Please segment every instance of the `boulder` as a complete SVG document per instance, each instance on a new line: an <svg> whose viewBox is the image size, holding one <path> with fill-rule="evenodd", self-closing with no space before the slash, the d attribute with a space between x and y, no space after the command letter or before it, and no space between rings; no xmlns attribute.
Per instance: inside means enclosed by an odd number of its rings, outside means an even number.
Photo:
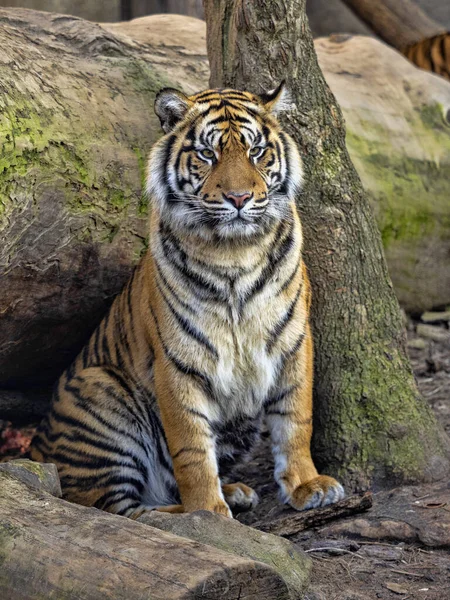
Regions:
<svg viewBox="0 0 450 600"><path fill-rule="evenodd" d="M381 234L390 273L399 302L409 312L419 313L434 306L447 305L450 301L450 82L417 68L396 51L375 39L361 36L334 36L315 40L315 46L321 68L344 113L347 127L347 148L369 195Z"/></svg>
<svg viewBox="0 0 450 600"><path fill-rule="evenodd" d="M0 77L2 93L0 99L0 259L0 387L22 389L52 383L79 350L129 276L132 268L147 247L147 200L142 192L147 152L160 134L159 122L153 111L154 97L160 88L167 85L193 90L203 87L206 79L195 75L203 70L196 66L197 57L174 47L164 50L157 41L155 48L135 42L125 35L116 36L98 25L75 17L18 9L0 9Z"/></svg>

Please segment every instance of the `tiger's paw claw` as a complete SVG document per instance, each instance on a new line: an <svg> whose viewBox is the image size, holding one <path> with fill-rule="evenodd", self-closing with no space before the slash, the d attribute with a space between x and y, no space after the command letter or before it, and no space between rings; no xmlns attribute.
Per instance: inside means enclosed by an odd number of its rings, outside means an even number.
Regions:
<svg viewBox="0 0 450 600"><path fill-rule="evenodd" d="M329 505L343 499L345 495L344 488L338 481L331 477L323 475L321 475L313 479L304 483L297 487L288 500L289 504L295 509L300 511Z"/></svg>

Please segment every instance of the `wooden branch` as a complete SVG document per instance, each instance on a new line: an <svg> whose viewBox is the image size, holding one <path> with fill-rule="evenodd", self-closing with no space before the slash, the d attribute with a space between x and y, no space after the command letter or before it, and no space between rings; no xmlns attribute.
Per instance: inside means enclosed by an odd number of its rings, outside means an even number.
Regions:
<svg viewBox="0 0 450 600"><path fill-rule="evenodd" d="M371 508L373 503L372 492L366 492L361 495L350 496L335 504L321 508L312 509L304 512L290 511L288 514L268 523L260 521L252 525L266 532L285 537L290 537L306 529L322 525L332 520L363 512Z"/></svg>
<svg viewBox="0 0 450 600"><path fill-rule="evenodd" d="M265 600L274 599L287 600L289 596L286 584L276 572L267 566L115 515L65 502L43 492L33 490L8 473L0 471L0 537L1 541L0 598L12 600L55 598L94 600L142 600L147 597L156 600L236 600Z"/></svg>
<svg viewBox="0 0 450 600"><path fill-rule="evenodd" d="M401 50L424 39L430 38L445 31L440 25L431 19L411 0L343 0L347 5L385 41L394 47Z"/></svg>

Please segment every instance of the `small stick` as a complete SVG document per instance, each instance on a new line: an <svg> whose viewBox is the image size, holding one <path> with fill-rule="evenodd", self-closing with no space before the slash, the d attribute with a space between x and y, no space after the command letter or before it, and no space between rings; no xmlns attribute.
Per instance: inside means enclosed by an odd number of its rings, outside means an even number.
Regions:
<svg viewBox="0 0 450 600"><path fill-rule="evenodd" d="M431 493L428 493L424 495L417 498L415 498L414 502L418 502L418 501L422 500L431 496Z"/></svg>
<svg viewBox="0 0 450 600"><path fill-rule="evenodd" d="M373 497L371 492L365 492L364 494L351 496L329 506L317 508L302 512L298 512L293 510L275 520L269 522L261 521L252 524L252 526L263 531L285 537L290 537L306 529L322 525L332 520L363 512L371 508L373 503Z"/></svg>
<svg viewBox="0 0 450 600"><path fill-rule="evenodd" d="M304 550L305 553L321 552L326 551L331 553L332 555L334 552L338 553L347 554L351 554L352 556L356 556L361 559L365 560L368 558L357 554L355 552L340 548L332 547L323 547L321 548L315 548Z"/></svg>
<svg viewBox="0 0 450 600"><path fill-rule="evenodd" d="M400 543L403 543L401 542L394 542L390 543L386 542L371 541L359 540L358 538L357 543L360 545L368 545L387 546L394 547L398 548Z"/></svg>
<svg viewBox="0 0 450 600"><path fill-rule="evenodd" d="M427 576L425 575L416 573L412 573L405 571L401 570L391 569L391 572L407 575L415 577L423 578Z"/></svg>

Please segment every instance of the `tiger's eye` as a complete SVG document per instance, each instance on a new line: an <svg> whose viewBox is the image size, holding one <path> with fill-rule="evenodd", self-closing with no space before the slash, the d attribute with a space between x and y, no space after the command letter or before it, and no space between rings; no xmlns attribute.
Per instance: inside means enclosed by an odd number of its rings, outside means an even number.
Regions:
<svg viewBox="0 0 450 600"><path fill-rule="evenodd" d="M204 149L200 151L200 155L207 159L211 159L215 157L215 153L211 150L209 149Z"/></svg>
<svg viewBox="0 0 450 600"><path fill-rule="evenodd" d="M250 156L255 157L259 156L262 152L264 149L265 148L258 146L254 146L256 147L251 148L249 152Z"/></svg>

